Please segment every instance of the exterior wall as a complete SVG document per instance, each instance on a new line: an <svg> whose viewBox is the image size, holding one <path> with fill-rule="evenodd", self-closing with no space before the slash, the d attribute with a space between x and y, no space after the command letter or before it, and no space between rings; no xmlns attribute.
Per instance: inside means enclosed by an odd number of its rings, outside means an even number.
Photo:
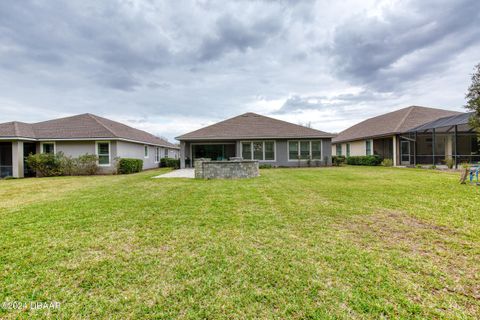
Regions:
<svg viewBox="0 0 480 320"><path fill-rule="evenodd" d="M307 166L308 162L305 160L288 160L288 139L275 140L275 161L266 160L264 161L259 161L260 165L265 164L269 164L273 166L290 167ZM331 139L292 139L292 141L313 140L322 140L322 160L317 161L312 159L311 166L321 165L319 166L331 165L331 158L332 154ZM188 167L184 159L192 159L191 152L191 147L192 143L201 144L218 143L216 144L227 143L232 143L232 141L181 141L181 164L182 168ZM254 139L250 140L247 139L243 140L235 140L236 157L241 157L241 142L246 141L272 141L272 139Z"/></svg>
<svg viewBox="0 0 480 320"><path fill-rule="evenodd" d="M63 152L64 154L72 157L76 157L87 154L95 154L96 150L94 149L96 148L95 141L55 141L55 149L56 153Z"/></svg>

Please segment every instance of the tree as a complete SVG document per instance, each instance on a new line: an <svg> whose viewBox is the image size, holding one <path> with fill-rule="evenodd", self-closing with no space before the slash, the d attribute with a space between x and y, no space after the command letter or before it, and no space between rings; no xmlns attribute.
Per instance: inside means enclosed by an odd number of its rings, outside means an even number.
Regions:
<svg viewBox="0 0 480 320"><path fill-rule="evenodd" d="M480 135L480 63L475 66L473 75L472 76L472 82L470 86L466 95L467 103L465 107L474 113L470 120L470 125L477 130Z"/></svg>

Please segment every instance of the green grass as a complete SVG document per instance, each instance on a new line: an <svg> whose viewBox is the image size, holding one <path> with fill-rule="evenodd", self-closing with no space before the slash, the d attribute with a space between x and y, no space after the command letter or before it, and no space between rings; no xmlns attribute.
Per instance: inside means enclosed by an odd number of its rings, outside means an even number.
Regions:
<svg viewBox="0 0 480 320"><path fill-rule="evenodd" d="M55 310L0 310L0 318L131 318L230 319L234 318L353 319L401 318L472 319L480 317L480 188L458 184L458 175L418 169L372 168L264 169L260 178L232 181L220 180L150 179L162 170L124 176L70 177L0 181L0 302L59 301L62 307Z"/></svg>

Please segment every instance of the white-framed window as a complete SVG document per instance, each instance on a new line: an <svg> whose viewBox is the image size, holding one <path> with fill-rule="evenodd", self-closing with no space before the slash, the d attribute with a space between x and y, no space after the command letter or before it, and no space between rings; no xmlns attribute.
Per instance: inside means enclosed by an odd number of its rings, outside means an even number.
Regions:
<svg viewBox="0 0 480 320"><path fill-rule="evenodd" d="M349 157L350 157L350 145L348 142L346 145L346 156Z"/></svg>
<svg viewBox="0 0 480 320"><path fill-rule="evenodd" d="M272 161L276 161L276 155L275 148L276 150L276 145L275 141L242 141L240 145L242 158L246 160Z"/></svg>
<svg viewBox="0 0 480 320"><path fill-rule="evenodd" d="M168 158L169 154L168 155L168 150L166 147L164 150L164 157L167 158Z"/></svg>
<svg viewBox="0 0 480 320"><path fill-rule="evenodd" d="M41 142L41 147L40 145L41 151L41 153L46 153L55 154L56 152L56 147L55 142Z"/></svg>
<svg viewBox="0 0 480 320"><path fill-rule="evenodd" d="M336 154L337 156L341 156L342 154L342 144L336 144Z"/></svg>
<svg viewBox="0 0 480 320"><path fill-rule="evenodd" d="M294 161L303 160L301 161L310 160L322 160L322 140L297 140L295 141L288 141L288 161ZM339 151L337 144L337 152Z"/></svg>
<svg viewBox="0 0 480 320"><path fill-rule="evenodd" d="M160 159L160 149L161 148L157 147L155 149L155 163L159 163Z"/></svg>
<svg viewBox="0 0 480 320"><path fill-rule="evenodd" d="M111 162L110 142L108 141L97 141L96 144L96 154L98 158L98 165L101 166L110 166Z"/></svg>
<svg viewBox="0 0 480 320"><path fill-rule="evenodd" d="M367 155L372 155L372 140L367 140L365 141L365 145L366 155L369 156Z"/></svg>
<svg viewBox="0 0 480 320"><path fill-rule="evenodd" d="M144 158L148 158L149 156L149 149L147 145L145 145L144 148Z"/></svg>

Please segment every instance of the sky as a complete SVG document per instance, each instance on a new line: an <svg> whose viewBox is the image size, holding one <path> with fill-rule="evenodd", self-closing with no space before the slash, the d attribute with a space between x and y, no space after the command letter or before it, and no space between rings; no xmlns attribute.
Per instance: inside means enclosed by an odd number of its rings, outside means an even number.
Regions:
<svg viewBox="0 0 480 320"><path fill-rule="evenodd" d="M0 122L14 121L33 122L88 112L115 120L169 139L204 126L247 112L253 112L331 132L339 132L364 119L411 105L420 105L462 111L473 67L480 62L480 0L465 0L379 1L375 0L349 1L280 0L260 1L157 0L93 1L22 0L0 2Z"/></svg>

